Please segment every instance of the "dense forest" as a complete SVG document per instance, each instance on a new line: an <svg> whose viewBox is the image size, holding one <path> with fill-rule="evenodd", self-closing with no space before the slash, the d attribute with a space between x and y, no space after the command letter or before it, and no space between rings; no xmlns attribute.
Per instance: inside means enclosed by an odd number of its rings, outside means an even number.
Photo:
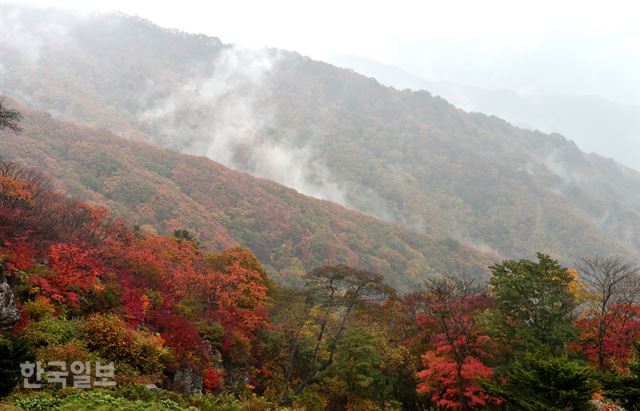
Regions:
<svg viewBox="0 0 640 411"><path fill-rule="evenodd" d="M55 120L48 114L23 108L25 116L20 135L0 135L2 152L46 174L59 190L84 201L107 207L116 215L126 217L128 222L143 229L169 234L178 229L187 229L204 245L212 250L220 251L235 244L250 248L273 278L291 284L312 268L328 263L344 263L383 273L390 285L404 291L439 271L486 278L488 265L497 259L495 255L479 252L455 240L421 233L346 209L336 204L307 197L280 185L235 171L202 157L195 157L120 138L110 133Z"/></svg>
<svg viewBox="0 0 640 411"><path fill-rule="evenodd" d="M57 193L53 178L4 155L0 160L0 327L0 391L3 406L29 410L54 409L166 409L257 410L264 409L335 410L453 409L538 410L639 409L640 377L640 274L638 267L620 257L587 256L571 269L540 252L535 260L507 260L490 264L488 278L438 271L400 293L380 273L346 264L321 264L307 271L293 284L275 283L250 249L234 246L217 252L203 245L191 230L176 227L169 235L159 235L148 225L133 225L103 207ZM60 361L115 363L115 387L88 390L61 387L76 384L70 378L44 383L36 372L26 383L42 382L39 390L25 389L20 364L33 360L44 364ZM23 126L18 122L23 114L0 105L3 148L16 140L26 149L37 140L22 137L39 124L42 138L55 139L56 134L84 135L85 129L66 126L41 113L26 111ZM76 139L74 144L51 144L50 151L84 150L94 144L93 152L105 153L95 140ZM137 145L97 132L103 144L123 147L131 154ZM158 150L154 155L177 159L179 155ZM92 382L98 375L84 370ZM56 157L41 157L43 163Z"/></svg>
<svg viewBox="0 0 640 411"><path fill-rule="evenodd" d="M563 136L520 129L498 118L463 111L425 91L395 90L365 76L284 50L249 50L222 43L219 39L162 28L146 20L122 14L75 15L69 12L15 6L8 9L5 61L7 93L22 103L73 122L108 129L116 134L207 157L233 168L280 183L309 195L326 199L440 239L451 238L505 258L527 258L541 250L567 264L595 252L637 258L639 246L637 172L609 160L583 152ZM19 47L26 31L37 47Z"/></svg>
<svg viewBox="0 0 640 411"><path fill-rule="evenodd" d="M497 117L465 112L429 92L395 89L363 75L281 49L252 49L224 43L218 38L160 27L145 19L120 13L86 13L24 5L2 5L0 120L0 410L310 410L390 411L394 410L599 411L640 410L640 172L581 149L561 135L521 129Z"/></svg>

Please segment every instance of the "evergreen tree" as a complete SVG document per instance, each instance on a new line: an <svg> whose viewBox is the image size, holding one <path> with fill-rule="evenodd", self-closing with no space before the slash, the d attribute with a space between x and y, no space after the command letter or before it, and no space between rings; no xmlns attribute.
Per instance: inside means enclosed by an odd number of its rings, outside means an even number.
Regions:
<svg viewBox="0 0 640 411"><path fill-rule="evenodd" d="M547 354L526 354L522 359L515 362L512 366L507 376L507 385L502 385L496 382L490 384L485 388L494 395L503 398L507 404L519 410L530 411L583 411L591 409L590 399L596 388L593 370L588 367L582 366L564 355L554 356Z"/></svg>
<svg viewBox="0 0 640 411"><path fill-rule="evenodd" d="M33 360L33 355L29 345L23 340L15 337L9 333L0 333L0 397L6 395L17 385L20 380L21 372L20 364L24 362Z"/></svg>
<svg viewBox="0 0 640 411"><path fill-rule="evenodd" d="M628 373L620 374L614 374L610 372L602 373L601 380L605 397L612 399L620 404L625 409L631 411L640 410L640 342L634 345L633 353L633 357L628 363L629 368Z"/></svg>

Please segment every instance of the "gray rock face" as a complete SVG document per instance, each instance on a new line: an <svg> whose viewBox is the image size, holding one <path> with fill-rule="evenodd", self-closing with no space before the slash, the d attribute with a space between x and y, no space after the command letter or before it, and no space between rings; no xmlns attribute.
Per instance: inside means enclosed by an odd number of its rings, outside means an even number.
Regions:
<svg viewBox="0 0 640 411"><path fill-rule="evenodd" d="M171 386L171 390L184 394L201 394L203 389L203 382L202 377L191 368L182 368L177 371L174 376Z"/></svg>
<svg viewBox="0 0 640 411"><path fill-rule="evenodd" d="M9 329L20 320L20 313L15 303L14 295L8 283L4 274L4 268L0 263L0 330Z"/></svg>

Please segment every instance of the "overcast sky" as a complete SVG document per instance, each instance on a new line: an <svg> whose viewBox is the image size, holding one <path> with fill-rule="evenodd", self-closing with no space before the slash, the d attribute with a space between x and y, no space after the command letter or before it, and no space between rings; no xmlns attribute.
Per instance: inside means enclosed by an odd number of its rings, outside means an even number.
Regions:
<svg viewBox="0 0 640 411"><path fill-rule="evenodd" d="M14 2L66 7L83 10L120 11L141 16L161 25L220 37L223 42L254 46L270 46L297 51L320 59L334 53L352 54L399 66L413 73L435 80L462 82L488 88L506 88L529 94L597 94L628 104L634 104L637 98L640 67L640 8L637 1L536 0L527 2L512 0L363 1L327 0L313 2L296 0L250 1L246 0L220 1L57 0L19 0Z"/></svg>

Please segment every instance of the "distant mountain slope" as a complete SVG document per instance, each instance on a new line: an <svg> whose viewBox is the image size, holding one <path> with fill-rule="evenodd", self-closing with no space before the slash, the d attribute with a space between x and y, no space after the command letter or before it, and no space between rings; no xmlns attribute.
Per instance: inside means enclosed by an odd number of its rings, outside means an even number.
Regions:
<svg viewBox="0 0 640 411"><path fill-rule="evenodd" d="M295 124L299 136L323 136L323 144L318 146L319 155L340 181L356 181L375 190L376 195L383 199L386 213L424 227L426 231L446 233L480 247L486 246L505 256L514 257L529 255L537 249L551 253L569 261L585 254L618 252L625 253L639 247L639 218L638 173L598 156L583 153L571 142L556 134L549 135L516 128L499 118L459 111L441 98L434 98L427 92L401 92L380 86L374 81L353 73L340 71L331 66L300 58L290 60L278 74L276 89L281 90L281 99L297 109L282 114L280 125ZM378 214L370 199L364 196L346 198L355 208ZM303 84L314 93L300 93L292 84ZM325 107L332 112L329 116L317 107Z"/></svg>
<svg viewBox="0 0 640 411"><path fill-rule="evenodd" d="M557 132L574 141L583 151L596 153L613 159L631 168L639 168L639 148L636 140L637 118L637 107L622 105L597 96L525 96L509 90L489 90L462 84L431 81L404 71L399 68L356 56L344 55L332 55L328 61L338 66L353 69L362 74L373 77L382 83L400 89L427 90L444 98L456 106L467 111L478 112L498 116L520 127L547 132Z"/></svg>
<svg viewBox="0 0 640 411"><path fill-rule="evenodd" d="M275 183L232 170L205 158L186 155L120 138L106 131L99 131L54 120L48 114L21 108L25 116L23 135L0 134L0 155L14 157L41 170L53 178L59 188L74 196L110 207L115 214L123 215L135 225L155 227L165 233L184 228L196 232L201 242L214 250L220 250L235 243L250 247L275 278L292 283L307 270L325 263L343 262L384 273L390 283L404 290L438 272L456 272L483 277L492 259L452 240L434 238L360 214L329 202L310 198Z"/></svg>
<svg viewBox="0 0 640 411"><path fill-rule="evenodd" d="M638 173L596 155L587 155L563 137L518 129L498 118L466 113L427 92L397 91L356 73L280 50L245 50L223 45L218 39L167 30L140 19L118 14L75 17L64 13L17 8L8 11L5 57L5 88L13 96L30 105L74 121L111 129L122 134L191 153L205 155L226 165L274 180L304 193L332 200L439 238L451 237L507 257L530 256L541 250L570 263L587 254L618 254L637 256L640 245ZM26 34L37 38L35 51L20 45Z"/></svg>

